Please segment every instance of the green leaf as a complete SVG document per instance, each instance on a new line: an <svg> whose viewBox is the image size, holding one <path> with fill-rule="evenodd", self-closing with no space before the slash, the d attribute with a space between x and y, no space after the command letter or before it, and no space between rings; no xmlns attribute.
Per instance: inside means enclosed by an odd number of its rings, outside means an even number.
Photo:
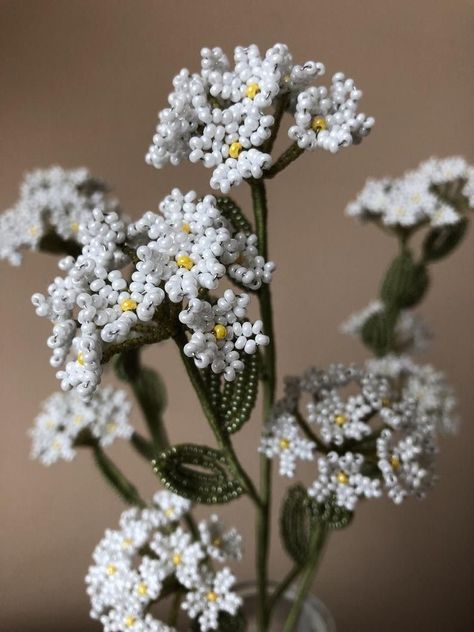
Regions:
<svg viewBox="0 0 474 632"><path fill-rule="evenodd" d="M237 375L235 381L225 383L220 400L220 408L225 430L229 433L236 433L250 417L252 411L255 405L258 391L259 367L259 358L257 353L252 355L247 355L244 361L245 366L243 371Z"/></svg>
<svg viewBox="0 0 474 632"><path fill-rule="evenodd" d="M385 304L390 308L402 309L412 307L418 303L426 292L429 283L429 279L426 268L423 264L415 264L410 251L404 251L395 259L386 274L381 290L381 297Z"/></svg>
<svg viewBox="0 0 474 632"><path fill-rule="evenodd" d="M238 481L234 480L229 472L229 467L224 453L212 448L191 444L179 444L171 447L161 453L153 463L154 469L164 486L173 492L197 503L206 504L214 504L230 502L242 494L244 490Z"/></svg>
<svg viewBox="0 0 474 632"><path fill-rule="evenodd" d="M393 343L393 321L388 316L386 312L380 312L372 315L364 324L361 331L361 336L364 344L372 350L378 356L384 355L392 349Z"/></svg>
<svg viewBox="0 0 474 632"><path fill-rule="evenodd" d="M306 489L299 483L289 488L283 502L280 514L280 532L282 541L287 552L294 561L300 565L304 565L307 560L309 553L309 543L311 530L312 516L309 499Z"/></svg>
<svg viewBox="0 0 474 632"><path fill-rule="evenodd" d="M217 632L244 632L247 628L246 618L241 607L234 616L224 611L220 611L218 617L218 625ZM199 616L191 622L191 632L201 632L201 628L199 622Z"/></svg>
<svg viewBox="0 0 474 632"><path fill-rule="evenodd" d="M353 513L347 509L336 504L334 497L332 497L323 503L318 503L313 500L311 502L311 511L313 519L323 523L329 528L335 530L344 528L349 525L353 518Z"/></svg>
<svg viewBox="0 0 474 632"><path fill-rule="evenodd" d="M248 235L253 232L252 226L238 205L228 196L217 197L217 205L224 217L231 222L231 223L237 231L243 232Z"/></svg>
<svg viewBox="0 0 474 632"><path fill-rule="evenodd" d="M426 261L437 261L447 256L457 247L464 237L467 231L468 225L467 219L463 218L454 225L442 227L434 228L428 233L423 243L423 256Z"/></svg>

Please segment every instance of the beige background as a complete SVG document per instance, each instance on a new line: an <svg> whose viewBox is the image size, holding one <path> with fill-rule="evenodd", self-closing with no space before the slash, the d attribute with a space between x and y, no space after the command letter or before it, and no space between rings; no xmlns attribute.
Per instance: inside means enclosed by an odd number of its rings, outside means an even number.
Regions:
<svg viewBox="0 0 474 632"><path fill-rule="evenodd" d="M113 184L127 211L133 216L155 207L173 185L206 191L210 172L197 165L157 172L142 160L155 126L157 110L164 105L172 76L182 67L198 68L200 47L222 45L230 54L234 45L256 42L264 49L276 41L288 42L296 60L316 59L325 62L329 75L341 69L353 77L364 91L363 109L377 118L374 134L361 145L332 156L321 152L305 156L270 186L271 250L279 266L274 285L280 373L298 372L310 365L364 358L360 344L337 333L341 319L373 298L383 269L394 252L395 244L370 227L360 227L343 216L344 205L359 190L367 176L396 175L431 155L463 154L472 159L472 3L465 0L422 1L219 1L22 1L0 2L0 101L1 139L0 208L14 202L23 170L57 163L69 167L84 165ZM314 588L336 615L340 632L409 632L472 629L469 607L472 543L473 426L470 413L473 409L470 278L472 266L472 232L459 253L433 269L434 283L422 311L439 335L427 359L447 371L460 396L464 423L458 438L444 441L439 465L441 481L426 503L409 502L399 509L385 501L362 505L352 528L334 536ZM49 324L35 317L28 298L35 291L44 290L56 267L53 258L27 256L21 269L0 266L2 294L1 401L2 406L0 628L6 632L99 630L99 625L88 621L88 604L82 584L92 550L107 526L114 527L122 507L93 469L88 454L83 454L72 464L61 464L47 469L29 461L27 431L42 399L57 388L45 343ZM147 356L168 378L170 401L168 419L173 440L212 441L171 344L148 351ZM152 472L123 445L111 451L148 497L157 488ZM249 504L243 500L222 512L240 525L248 541L246 558L239 573L243 580L252 576L252 521ZM255 448L260 420L258 414L236 441L252 473L257 470ZM279 578L289 566L275 536L271 575ZM243 185L237 195L247 205L248 192Z"/></svg>

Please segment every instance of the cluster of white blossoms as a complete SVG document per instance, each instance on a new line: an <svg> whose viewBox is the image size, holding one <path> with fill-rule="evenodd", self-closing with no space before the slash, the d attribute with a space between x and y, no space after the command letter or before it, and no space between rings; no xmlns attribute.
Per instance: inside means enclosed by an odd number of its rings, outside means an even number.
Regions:
<svg viewBox="0 0 474 632"><path fill-rule="evenodd" d="M228 531L215 514L208 520L201 521L198 526L199 534L198 540L180 525L180 520L190 508L190 502L167 491L161 491L154 496L152 506L141 510L134 507L122 513L118 530L108 530L92 555L94 562L86 577L87 591L91 601L91 617L100 620L105 632L167 632L173 630L156 619L149 609L171 590L181 590L184 595L180 606L192 619L196 619L202 632L217 629L219 613L224 612L235 615L241 604L241 598L231 590L235 579L227 566L215 571L214 563L241 559L241 538L234 528Z"/></svg>
<svg viewBox="0 0 474 632"><path fill-rule="evenodd" d="M40 414L36 418L33 428L29 431L32 441L31 457L39 460L45 465L50 465L62 459L70 462L76 456L76 442L80 434L87 430L89 437L96 440L103 447L110 445L117 438L129 439L133 433L133 429L129 422L131 405L124 391L108 386L97 390L89 402L84 402L75 392L63 393L54 393L43 403Z"/></svg>
<svg viewBox="0 0 474 632"><path fill-rule="evenodd" d="M432 337L431 332L418 314L416 314L409 310L402 310L398 318L394 331L394 345L397 351L401 353L414 353L426 350ZM384 303L380 300L373 300L362 310L353 314L345 321L341 324L341 331L347 335L356 336L360 335L365 324L372 316L383 313L385 308Z"/></svg>
<svg viewBox="0 0 474 632"><path fill-rule="evenodd" d="M184 159L202 163L213 170L210 186L227 194L231 186L239 185L243 179L260 178L272 164L272 156L266 151L265 143L271 136L275 119L273 106L285 99L286 108L295 118L288 135L303 149L314 149L318 147L334 152L343 147L359 141L368 133L373 125L373 119L357 112L357 106L362 94L341 72L334 75L330 89L310 85L325 71L322 63L310 61L302 65L295 65L286 45L276 44L262 56L257 46L235 47L233 68L221 48L201 49L201 71L195 74L183 69L173 80L173 92L168 96L169 107L160 111L158 125L146 158L147 162L157 168L170 164L177 165Z"/></svg>
<svg viewBox="0 0 474 632"><path fill-rule="evenodd" d="M426 224L436 227L449 226L456 224L463 218L463 214L474 207L474 169L461 156L442 159L433 158L420 164L416 170L408 172L399 178L369 179L355 200L348 205L346 211L348 215L366 221L380 222L387 226L411 228Z"/></svg>
<svg viewBox="0 0 474 632"><path fill-rule="evenodd" d="M21 261L21 250L26 249L36 250L44 236L52 233L66 240L71 239L79 241L79 226L91 219L93 209L97 206L111 210L118 210L118 205L116 201L108 199L106 186L92 176L86 168L67 170L55 166L48 169L34 171L26 174L20 189L20 197L14 207L0 215L0 259L7 259L12 265L18 265Z"/></svg>
<svg viewBox="0 0 474 632"><path fill-rule="evenodd" d="M179 320L193 333L185 349L185 354L193 358L199 368L207 367L231 381L244 368L242 354L254 354L259 346L268 344L269 340L262 330L262 321L250 322L246 316L250 298L246 293L236 294L228 288L218 300L210 295L226 274L240 286L254 290L271 281L274 264L259 257L255 244L255 237L236 230L222 214L213 195L199 200L194 192L183 194L176 189L160 203L160 213L147 212L136 222L127 224L114 212L93 211L91 221L80 226L82 252L76 259L67 256L58 263L65 276L56 277L48 289L48 295L35 294L32 299L38 315L49 318L53 324L53 331L47 342L53 351L50 364L60 369L57 374L64 391L75 387L85 399L90 397L100 381L102 372L101 360L106 346L140 336L136 327L148 326L151 332L161 325L153 320L157 308L165 301L180 306ZM135 253L135 260L124 254L125 245ZM132 263L134 267L129 279L123 268Z"/></svg>
<svg viewBox="0 0 474 632"><path fill-rule="evenodd" d="M332 499L338 505L352 511L360 497L371 498L381 496L384 487L388 496L398 503L409 495L422 497L433 483L437 433L452 432L456 426L456 400L442 373L435 371L430 365L417 365L406 356L388 356L382 359L369 361L362 367L331 366L327 371L312 369L301 377L288 379L285 397L278 403L262 437L260 449L268 458L279 458L280 474L293 478L298 460L317 460L318 476L308 488L308 492L319 504ZM300 403L303 397L309 398L301 412Z"/></svg>

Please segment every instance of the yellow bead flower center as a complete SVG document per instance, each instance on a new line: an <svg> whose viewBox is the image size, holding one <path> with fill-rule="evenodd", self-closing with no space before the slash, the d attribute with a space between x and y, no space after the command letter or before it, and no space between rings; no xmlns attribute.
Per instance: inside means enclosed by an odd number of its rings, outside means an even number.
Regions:
<svg viewBox="0 0 474 632"><path fill-rule="evenodd" d="M287 450L290 446L290 441L286 438L281 438L279 442L279 447L283 450Z"/></svg>
<svg viewBox="0 0 474 632"><path fill-rule="evenodd" d="M125 625L130 628L134 626L137 621L136 617L132 615L130 615L125 618Z"/></svg>
<svg viewBox="0 0 474 632"><path fill-rule="evenodd" d="M129 548L133 543L132 539L130 538L125 538L122 542L122 548L125 549Z"/></svg>
<svg viewBox="0 0 474 632"><path fill-rule="evenodd" d="M71 225L71 230L73 233L77 233L79 229L79 224L77 222L73 222Z"/></svg>
<svg viewBox="0 0 474 632"><path fill-rule="evenodd" d="M179 553L175 553L172 557L172 561L175 566L179 566L180 565L182 561L182 557Z"/></svg>
<svg viewBox="0 0 474 632"><path fill-rule="evenodd" d="M400 458L396 455L392 455L389 460L390 464L394 470L396 470L400 467L401 463Z"/></svg>
<svg viewBox="0 0 474 632"><path fill-rule="evenodd" d="M207 600L211 602L216 602L218 597L216 593L213 591L209 591L207 594Z"/></svg>
<svg viewBox="0 0 474 632"><path fill-rule="evenodd" d="M142 596L146 595L148 593L148 589L147 585L143 582L142 582L138 584L137 589L138 594Z"/></svg>
<svg viewBox="0 0 474 632"><path fill-rule="evenodd" d="M212 542L213 546L218 547L220 547L222 543L221 539L219 537L215 537Z"/></svg>
<svg viewBox="0 0 474 632"><path fill-rule="evenodd" d="M167 508L164 512L166 517L171 518L174 516L174 509L170 507L171 508Z"/></svg>
<svg viewBox="0 0 474 632"><path fill-rule="evenodd" d="M190 233L191 229L190 225L188 223L184 223L181 228L182 232L187 233L187 234Z"/></svg>
<svg viewBox="0 0 474 632"><path fill-rule="evenodd" d="M137 306L137 302L135 300L131 299L125 299L120 303L120 307L123 312L135 310Z"/></svg>
<svg viewBox="0 0 474 632"><path fill-rule="evenodd" d="M221 340L225 338L227 334L227 330L225 326L221 324L214 325L213 332L217 340Z"/></svg>
<svg viewBox="0 0 474 632"><path fill-rule="evenodd" d="M242 144L238 142L234 142L230 145L229 150L229 156L234 159L238 158L239 155L242 150Z"/></svg>
<svg viewBox="0 0 474 632"><path fill-rule="evenodd" d="M337 474L337 482L343 485L347 485L349 481L349 477L348 476L345 472L341 471Z"/></svg>
<svg viewBox="0 0 474 632"><path fill-rule="evenodd" d="M392 403L390 399L388 398L383 398L381 404L382 402L382 406L387 408L391 407Z"/></svg>
<svg viewBox="0 0 474 632"><path fill-rule="evenodd" d="M82 421L82 416L80 415L76 415L73 420L74 424L76 425L80 425Z"/></svg>
<svg viewBox="0 0 474 632"><path fill-rule="evenodd" d="M83 366L85 362L84 356L83 352L79 352L77 356L77 361L79 365Z"/></svg>
<svg viewBox="0 0 474 632"><path fill-rule="evenodd" d="M107 433L113 433L117 428L117 424L114 422L108 422L106 425L106 429Z"/></svg>
<svg viewBox="0 0 474 632"><path fill-rule="evenodd" d="M113 576L117 571L117 567L113 564L109 564L106 569L106 572L108 576Z"/></svg>
<svg viewBox="0 0 474 632"><path fill-rule="evenodd" d="M326 130L328 126L325 118L321 116L317 116L312 119L311 124L311 128L317 133L318 133L323 130Z"/></svg>
<svg viewBox="0 0 474 632"><path fill-rule="evenodd" d="M176 258L177 265L182 268L186 268L187 270L191 270L194 265L193 261L189 256L185 255L181 255Z"/></svg>
<svg viewBox="0 0 474 632"><path fill-rule="evenodd" d="M260 86L256 83L252 83L247 86L246 91L246 96L251 99L253 100L260 91Z"/></svg>
<svg viewBox="0 0 474 632"><path fill-rule="evenodd" d="M348 420L346 415L342 414L339 414L335 416L334 420L336 425L340 427L344 426L347 422Z"/></svg>
<svg viewBox="0 0 474 632"><path fill-rule="evenodd" d="M33 237L37 236L38 232L38 227L34 226L33 226L28 229L28 231L29 235Z"/></svg>

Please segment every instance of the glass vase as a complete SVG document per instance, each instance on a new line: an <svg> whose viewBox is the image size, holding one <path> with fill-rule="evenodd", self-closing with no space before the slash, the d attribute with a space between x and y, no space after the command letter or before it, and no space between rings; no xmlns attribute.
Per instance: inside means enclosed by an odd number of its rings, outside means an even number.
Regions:
<svg viewBox="0 0 474 632"><path fill-rule="evenodd" d="M336 632L335 622L326 606L315 596L309 595L305 601L303 606L298 624L294 632ZM254 582L248 582L240 584L237 588L237 591L243 599L243 607L248 625L247 632L257 632L257 613L258 593L257 584ZM295 593L293 588L290 588L281 598L273 610L270 628L271 632L282 632L286 620L293 602ZM276 584L271 584L271 588L275 588Z"/></svg>

